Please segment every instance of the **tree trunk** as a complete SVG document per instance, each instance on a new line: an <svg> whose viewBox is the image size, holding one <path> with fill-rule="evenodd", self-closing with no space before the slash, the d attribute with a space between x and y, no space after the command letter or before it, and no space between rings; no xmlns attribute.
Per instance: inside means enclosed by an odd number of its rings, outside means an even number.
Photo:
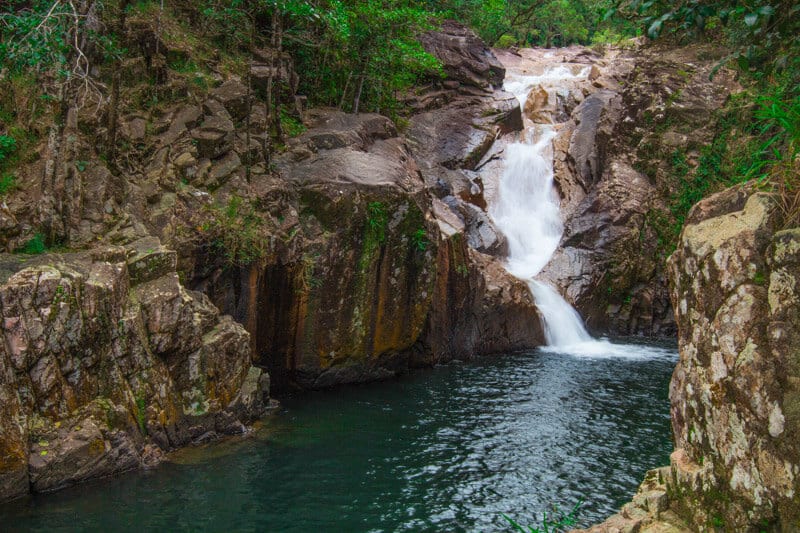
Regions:
<svg viewBox="0 0 800 533"><path fill-rule="evenodd" d="M266 97L266 116L265 135L268 139L271 135L270 131L273 121L273 99L275 71L276 39L276 32L278 9L277 4L273 10L271 22L270 51L271 49L270 66L267 82Z"/></svg>
<svg viewBox="0 0 800 533"><path fill-rule="evenodd" d="M360 101L366 76L365 74L361 74L355 96L354 95L353 114L358 114L359 110Z"/></svg>
<svg viewBox="0 0 800 533"><path fill-rule="evenodd" d="M282 141L284 137L282 129L280 109L281 102L280 100L282 56L282 46L283 36L282 32L283 20L279 12L277 17L276 38L276 53L274 57L277 63L275 71L278 75L278 82L273 99L274 111L273 116L275 133L278 140ZM286 83L289 84L290 80L286 79ZM288 68L287 70L287 78L288 76Z"/></svg>
<svg viewBox="0 0 800 533"><path fill-rule="evenodd" d="M339 110L341 111L343 108L347 93L353 73L354 72L350 71L347 78L338 107Z"/></svg>

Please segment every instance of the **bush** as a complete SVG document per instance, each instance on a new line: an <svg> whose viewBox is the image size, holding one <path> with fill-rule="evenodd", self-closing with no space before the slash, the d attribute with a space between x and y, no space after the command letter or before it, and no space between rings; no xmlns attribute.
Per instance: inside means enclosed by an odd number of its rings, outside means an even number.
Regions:
<svg viewBox="0 0 800 533"><path fill-rule="evenodd" d="M38 255L43 253L47 251L43 235L41 233L37 233L33 238L29 240L26 244L17 250L15 251L18 253L33 255Z"/></svg>
<svg viewBox="0 0 800 533"><path fill-rule="evenodd" d="M17 149L17 144L16 139L8 135L0 135L0 165L4 164Z"/></svg>
<svg viewBox="0 0 800 533"><path fill-rule="evenodd" d="M504 34L499 38L495 44L495 47L500 48L509 48L518 44L517 38L512 35Z"/></svg>
<svg viewBox="0 0 800 533"><path fill-rule="evenodd" d="M559 533L574 529L578 521L578 515L580 508L583 503L582 497L573 507L569 513L562 513L556 505L548 518L548 513L544 511L541 528L532 526L524 527L511 518L504 514L501 515L508 523L511 527L513 531L518 531L524 533Z"/></svg>
<svg viewBox="0 0 800 533"><path fill-rule="evenodd" d="M227 263L231 265L242 266L250 264L264 257L266 253L266 240L261 230L264 225L264 221L255 211L251 205L246 205L244 200L240 196L232 195L225 206L214 206L209 208L211 219L201 226L201 230L209 235L213 246L223 253Z"/></svg>
<svg viewBox="0 0 800 533"><path fill-rule="evenodd" d="M16 177L12 174L3 174L0 178L0 198L4 197L4 196L17 188Z"/></svg>

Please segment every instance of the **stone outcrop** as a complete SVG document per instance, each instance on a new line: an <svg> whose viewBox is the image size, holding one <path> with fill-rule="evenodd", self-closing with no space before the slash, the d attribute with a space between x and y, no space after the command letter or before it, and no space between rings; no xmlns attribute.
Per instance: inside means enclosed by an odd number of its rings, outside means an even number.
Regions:
<svg viewBox="0 0 800 533"><path fill-rule="evenodd" d="M587 529L573 530L570 533L692 533L692 529L671 507L673 502L668 487L671 472L669 466L648 471L643 482L630 502L625 504L619 512L600 524L592 526Z"/></svg>
<svg viewBox="0 0 800 533"><path fill-rule="evenodd" d="M163 248L156 239L146 239L125 247L98 248L90 253L1 258L0 310L2 315L0 354L0 501L32 492L51 491L73 483L157 463L165 451L192 442L205 441L218 435L244 433L246 424L264 412L269 387L268 376L251 365L248 333L228 316L222 316L203 294L187 291L178 280L175 252Z"/></svg>
<svg viewBox="0 0 800 533"><path fill-rule="evenodd" d="M796 228L777 232L780 214L774 199L766 194L733 189L708 198L692 209L678 249L668 262L678 325L681 357L671 383L670 394L676 451L673 455L674 490L679 496L679 503L698 528L719 522L728 530L751 531L764 529L792 531L800 527L800 408L800 302L797 289L800 279L800 232Z"/></svg>
<svg viewBox="0 0 800 533"><path fill-rule="evenodd" d="M491 91L492 87L499 87L502 83L505 76L505 69L492 52L476 35L472 30L457 22L450 20L445 20L438 31L427 32L419 37L420 41L427 52L431 53L441 61L448 80L464 85Z"/></svg>
<svg viewBox="0 0 800 533"><path fill-rule="evenodd" d="M622 531L797 531L800 526L800 348L800 228L781 229L782 215L775 197L745 185L718 193L698 203L690 212L677 249L668 262L672 299L678 325L680 357L670 385L671 416L675 445L669 466L658 470L658 505L650 505L653 476L646 480L638 496L617 515L588 531L599 533Z"/></svg>
<svg viewBox="0 0 800 533"><path fill-rule="evenodd" d="M307 113L308 131L290 141L287 151L274 160L280 179L257 191L261 204L281 214L291 231L275 244L276 253L237 271L200 261L192 269L192 282L251 331L255 360L269 370L276 388L317 388L389 378L414 367L537 345L541 340L536 313L526 286L506 273L497 259L482 252L496 253L504 245L482 208L447 197L453 206L430 196L415 156L389 119L375 114L352 115L330 110L318 110ZM280 202L273 201L280 189Z"/></svg>
<svg viewBox="0 0 800 533"><path fill-rule="evenodd" d="M292 149L275 161L282 177L298 196L299 229L305 242L300 260L287 268L279 264L267 266L258 321L265 326L257 328L256 351L278 380L284 376L298 386L317 388L389 377L408 367L408 354L423 330L431 300L436 271L425 212L429 209L417 166L390 120L379 115L351 115L333 112L318 114L310 131L294 140Z"/></svg>

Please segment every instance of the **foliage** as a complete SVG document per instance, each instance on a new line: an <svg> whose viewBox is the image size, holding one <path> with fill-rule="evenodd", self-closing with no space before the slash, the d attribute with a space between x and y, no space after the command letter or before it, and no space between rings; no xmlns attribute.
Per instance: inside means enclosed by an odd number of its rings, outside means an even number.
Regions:
<svg viewBox="0 0 800 533"><path fill-rule="evenodd" d="M284 133L289 137L297 137L306 131L306 126L298 119L288 114L285 108L281 108L281 126Z"/></svg>
<svg viewBox="0 0 800 533"><path fill-rule="evenodd" d="M655 39L666 30L688 38L702 36L707 32L723 35L731 48L731 52L724 61L735 60L742 69L756 68L760 70L784 70L794 58L793 50L798 48L800 28L800 5L793 0L711 0L707 1L689 0L670 1L666 0L619 0L605 12L605 19L617 14L636 20L645 28L648 36Z"/></svg>
<svg viewBox="0 0 800 533"><path fill-rule="evenodd" d="M495 47L500 48L509 48L513 46L517 45L517 39L515 36L508 34L503 34L497 41L495 44Z"/></svg>
<svg viewBox="0 0 800 533"><path fill-rule="evenodd" d="M603 14L611 5L610 0L446 0L435 3L450 17L466 21L487 41L499 47L506 47L516 44L523 46L564 46L574 43L589 44L598 31L617 36L614 41L635 35L636 27L625 19L603 18Z"/></svg>
<svg viewBox="0 0 800 533"><path fill-rule="evenodd" d="M518 531L522 533L560 533L574 528L577 524L579 510L584 500L580 499L573 507L570 512L566 514L559 510L557 506L554 506L553 511L549 518L547 512L544 512L541 527L536 527L530 526L524 527L511 518L504 514L502 516L509 524L514 531Z"/></svg>
<svg viewBox="0 0 800 533"><path fill-rule="evenodd" d="M10 0L0 15L0 71L3 77L35 73L46 82L45 90L75 89L81 92L81 99L85 99L90 93L99 94L101 89L92 76L93 63L120 58L124 51L118 44L116 35L103 30L102 14L106 4L114 5L113 0L104 3L99 1L69 2L54 0Z"/></svg>
<svg viewBox="0 0 800 533"><path fill-rule="evenodd" d="M0 165L3 165L17 149L17 143L15 138L11 136L7 135L0 135Z"/></svg>
<svg viewBox="0 0 800 533"><path fill-rule="evenodd" d="M7 173L0 176L0 199L4 197L7 194L16 189L18 185L16 180L16 176L12 174Z"/></svg>
<svg viewBox="0 0 800 533"><path fill-rule="evenodd" d="M679 231L688 210L694 203L723 186L754 180L761 186L777 191L781 200L786 224L800 224L800 194L797 183L797 158L800 153L800 18L800 5L791 0L713 0L709 1L685 0L674 2L663 0L617 0L607 11L606 18L615 15L638 22L652 39L668 32L683 40L712 40L725 46L729 51L712 72L712 77L724 64L737 68L746 91L732 99L725 116L719 121L714 141L703 149L696 169L688 171L673 163L673 173L681 182L670 207Z"/></svg>
<svg viewBox="0 0 800 533"><path fill-rule="evenodd" d="M380 202L374 201L367 204L367 234L377 243L383 243L385 240L385 232L388 221L388 217L385 206Z"/></svg>
<svg viewBox="0 0 800 533"><path fill-rule="evenodd" d="M209 207L210 220L206 221L200 228L203 233L207 234L215 248L219 250L230 265L242 266L250 264L264 257L266 253L266 241L263 234L264 221L256 212L253 206L245 203L244 199L233 194L225 205L217 205Z"/></svg>
<svg viewBox="0 0 800 533"><path fill-rule="evenodd" d="M311 97L314 103L340 106L349 111L364 109L393 115L398 112L398 95L420 81L441 75L441 65L433 56L424 51L416 36L423 31L434 28L439 13L432 9L417 7L417 3L400 0L381 1L377 0L329 0L321 3L320 9L307 27L300 26L288 29L288 35L297 37L313 35L312 41L304 41L300 38L291 39L288 43L297 62L298 70L305 73L301 80L303 92Z"/></svg>
<svg viewBox="0 0 800 533"><path fill-rule="evenodd" d="M425 251L429 243L427 237L427 233L425 228L419 228L412 234L411 239L414 246L417 250L421 251Z"/></svg>
<svg viewBox="0 0 800 533"><path fill-rule="evenodd" d="M141 433L146 436L148 434L146 422L146 412L147 406L145 397L143 393L139 393L136 397L136 415L137 423L139 427Z"/></svg>
<svg viewBox="0 0 800 533"><path fill-rule="evenodd" d="M46 252L47 248L45 244L44 237L41 233L37 233L35 236L28 241L20 248L15 252L18 253L33 255L38 255Z"/></svg>

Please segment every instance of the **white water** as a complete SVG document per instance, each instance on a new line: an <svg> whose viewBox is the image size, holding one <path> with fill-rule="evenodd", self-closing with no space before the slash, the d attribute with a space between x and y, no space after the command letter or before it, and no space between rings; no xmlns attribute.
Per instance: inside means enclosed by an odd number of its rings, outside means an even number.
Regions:
<svg viewBox="0 0 800 533"><path fill-rule="evenodd" d="M541 317L547 346L545 350L591 357L650 357L671 356L674 351L656 348L612 344L606 340L596 340L589 335L578 312L550 285L534 279L548 263L559 245L563 232L563 225L559 210L559 198L554 186L552 142L557 133L556 126L528 123L526 130L530 141L511 144L505 151L505 169L499 184L498 200L489 211L498 227L506 236L509 244L509 254L506 267L511 274L528 283ZM536 86L541 85L550 90L563 81L587 76L588 68L575 75L567 66L561 65L538 76L523 76L511 77L506 81L505 89L514 94L524 106L528 93Z"/></svg>

